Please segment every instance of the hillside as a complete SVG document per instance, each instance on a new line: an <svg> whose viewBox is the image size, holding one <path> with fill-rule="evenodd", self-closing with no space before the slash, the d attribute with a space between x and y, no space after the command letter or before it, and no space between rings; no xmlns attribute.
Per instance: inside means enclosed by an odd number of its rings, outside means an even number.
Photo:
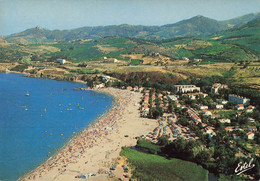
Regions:
<svg viewBox="0 0 260 181"><path fill-rule="evenodd" d="M259 41L260 43L260 36L259 38L260 32L260 18L258 18L254 20L249 22L246 24L240 26L217 34L216 37L219 37L219 40L224 42L225 43L230 43L238 45L246 50L254 51L256 55L257 53L259 57L260 51L260 46Z"/></svg>
<svg viewBox="0 0 260 181"><path fill-rule="evenodd" d="M252 13L250 14L249 14L242 16L227 20L221 21L222 22L229 25L230 27L239 26L244 24L255 19L260 18L260 13Z"/></svg>
<svg viewBox="0 0 260 181"><path fill-rule="evenodd" d="M212 33L228 29L228 28L227 24L220 22L216 20L212 19L202 16L198 15L190 19L184 20L174 24L171 24L162 26L162 30L157 33L158 35L163 34L160 32L166 31L169 33L163 36L167 37L165 38L170 38L178 36L196 36L194 37L206 36L212 34Z"/></svg>
<svg viewBox="0 0 260 181"><path fill-rule="evenodd" d="M248 15L247 16L225 21L219 21L201 16L196 16L192 18L175 23L161 26L153 26L129 25L125 24L121 25L101 26L93 27L84 27L71 30L49 30L43 29L39 27L28 29L20 33L10 35L3 38L7 41L11 43L36 43L64 41L70 41L80 39L98 39L109 36L116 36L134 38L139 38L149 40L159 40L177 37L200 37L207 36L214 33L224 30L226 30L233 26L238 24L242 24L252 19L257 16ZM231 26L230 23L234 23Z"/></svg>
<svg viewBox="0 0 260 181"><path fill-rule="evenodd" d="M115 36L108 36L104 38L94 39L81 39L66 41L56 41L59 39L69 36L70 30L62 31L57 30L53 31L45 30L38 27L20 33L19 40L24 40L29 37L31 41L37 42L36 44L16 43L10 43L2 41L0 44L0 61L8 62L30 60L54 60L57 58L65 58L73 62L77 62L99 60L103 60L103 57L114 58L121 60L127 61L131 59L141 59L144 60L144 64L158 64L158 61L163 61L167 59L174 60L179 60L183 57L187 57L191 60L195 58L199 58L203 59L202 63L217 62L249 62L259 60L260 54L259 36L260 32L260 18L258 18L245 24L228 30L222 31L210 36L202 37L183 37L153 41L136 38L132 38ZM192 27L195 21L199 26L199 22L212 21L214 21L203 17L196 17L192 19L180 22L176 25L165 25L164 28L174 28L189 25ZM156 52L163 56L161 57L152 57L151 55ZM133 56L130 54L138 54L142 55L141 57ZM129 25L121 25L121 27L129 27ZM30 36L33 32L37 37ZM56 42L51 42L50 39L55 39ZM53 33L46 38L46 37L50 32ZM48 42L39 43L44 40ZM138 60L133 60L137 63L138 64ZM141 26L138 28L145 28Z"/></svg>

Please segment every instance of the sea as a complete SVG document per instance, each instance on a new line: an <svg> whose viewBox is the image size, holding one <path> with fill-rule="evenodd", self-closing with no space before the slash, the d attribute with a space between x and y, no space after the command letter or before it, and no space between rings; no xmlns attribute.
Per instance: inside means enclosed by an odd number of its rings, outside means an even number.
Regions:
<svg viewBox="0 0 260 181"><path fill-rule="evenodd" d="M113 97L109 95L88 90L75 90L80 87L86 88L86 84L72 82L60 81L38 78L30 78L21 74L9 73L0 73L0 181L11 181L16 180L29 171L34 169L56 152L63 146L75 135L86 128L100 116L111 108L113 101Z"/></svg>

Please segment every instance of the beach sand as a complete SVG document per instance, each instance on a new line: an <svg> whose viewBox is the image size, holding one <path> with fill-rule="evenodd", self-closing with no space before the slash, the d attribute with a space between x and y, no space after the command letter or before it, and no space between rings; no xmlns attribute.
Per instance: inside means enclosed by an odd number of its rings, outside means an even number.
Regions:
<svg viewBox="0 0 260 181"><path fill-rule="evenodd" d="M32 172L21 179L24 180L29 180L50 181L55 180L62 181L85 180L81 178L75 178L80 175L95 174L97 175L89 177L88 180L112 180L108 178L108 172L113 163L120 162L121 165L125 163L122 158L118 161L119 155L122 146L130 147L135 145L136 141L135 137L148 134L157 124L156 120L141 118L138 108L140 107L139 103L141 99L142 95L141 93L128 90L123 90L112 88L104 88L98 90L98 91L113 95L116 100L115 104L111 110L89 128L80 133L74 138L55 155ZM115 174L114 178L123 178L123 168L119 165L114 172ZM125 177L124 180L128 180Z"/></svg>

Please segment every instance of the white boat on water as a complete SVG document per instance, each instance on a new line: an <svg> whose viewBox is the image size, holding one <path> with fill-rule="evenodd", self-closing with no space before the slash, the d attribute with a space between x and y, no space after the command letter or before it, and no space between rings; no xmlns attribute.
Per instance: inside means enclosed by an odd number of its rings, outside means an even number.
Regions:
<svg viewBox="0 0 260 181"><path fill-rule="evenodd" d="M26 96L30 96L29 92L27 90Z"/></svg>

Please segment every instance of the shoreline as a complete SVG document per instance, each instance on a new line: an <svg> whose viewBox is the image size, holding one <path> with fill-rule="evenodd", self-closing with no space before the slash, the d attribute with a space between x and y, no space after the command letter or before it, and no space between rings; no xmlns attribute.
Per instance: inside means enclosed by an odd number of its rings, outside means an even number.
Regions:
<svg viewBox="0 0 260 181"><path fill-rule="evenodd" d="M149 119L140 117L139 108L139 103L141 100L142 94L138 92L133 92L129 90L124 90L107 87L109 88L93 89L84 89L81 91L88 90L98 92L109 95L113 97L113 102L111 108L98 117L87 127L83 130L77 133L77 135L72 137L68 142L53 155L46 160L39 164L39 166L27 173L25 172L23 176L18 179L19 181L32 180L48 181L53 180L69 181L74 180L82 180L76 177L81 174L94 173L98 176L87 178L90 180L109 180L108 177L109 168L119 155L122 146L133 146L137 143L135 137L140 136L143 134L148 134L156 125L156 121ZM18 73L31 78L42 78L40 77L33 77L26 73L13 71L8 73ZM86 82L81 80L61 80L64 81L68 81L86 84ZM123 169L115 175L117 175L123 178ZM48 79L60 81L55 78L57 77L42 77ZM131 124L133 117L136 119L134 124ZM110 149L112 143L114 149ZM74 151L74 155L72 155L72 151ZM89 166L90 162L93 165ZM104 150L101 153L100 150ZM105 163L104 160L108 160ZM105 140L109 142L104 142ZM79 144L81 148L79 149ZM69 169L71 167L74 169Z"/></svg>
<svg viewBox="0 0 260 181"><path fill-rule="evenodd" d="M123 90L111 88L103 88L101 89L90 89L90 90L111 95L114 99L113 104L110 109L102 115L96 118L90 126L80 132L67 143L55 154L36 168L19 179L20 181L29 180L80 180L74 177L81 174L92 173L94 172L97 176L92 178L95 179L107 180L109 168L112 162L112 160L118 157L122 146L135 146L136 140L132 137L128 136L127 130L120 129L125 123L125 116L131 112L124 113L129 108L135 108L135 117L141 117L138 110L139 106L136 105L140 100L141 93L135 93L128 90ZM145 134L149 132L153 126L149 126L151 127L145 131L138 125L136 126L140 129L138 134L135 134L136 128L132 129L130 134L134 134L136 136L141 136L141 133ZM103 141L106 140L114 144L115 149L111 150L109 143ZM103 160L108 158L109 164L105 167L103 165ZM83 168L93 162L93 165L89 167L89 171L86 171L87 167ZM114 154L113 158L109 158L112 153L107 153L111 151ZM149 124L149 119L144 119L148 121L144 124ZM97 154L102 148L104 151ZM101 165L97 165L96 162L101 162ZM134 102L131 101L134 96L135 98ZM130 115L129 122L133 116ZM129 103L134 103L130 107ZM129 139L131 139L131 143L129 145ZM126 129L130 128L126 125ZM122 141L120 145L118 141ZM128 140L125 143L124 139ZM70 176L67 177L68 173ZM120 140L118 138L120 136Z"/></svg>
<svg viewBox="0 0 260 181"><path fill-rule="evenodd" d="M111 107L102 114L97 116L86 128L83 128L83 130L77 133L75 134L77 135L72 135L71 139L69 139L69 141L64 144L66 145L64 145L51 156L46 160L40 163L36 168L32 170L27 173L26 173L21 177L17 180L20 181L22 181L26 179L36 171L40 169L46 164L48 164L48 162L51 162L62 150L66 149L69 144L77 139L77 137L85 131L87 131L92 128L96 126L94 125L99 123L98 122L102 120L114 107L115 106L117 101L113 95L100 91L99 92L98 90L94 92L98 92L109 95L113 97L113 101L112 102ZM84 83L85 82L73 81L74 82L80 83ZM16 72L9 72L12 73L17 73L21 74L22 73ZM22 75L26 75L28 74L24 74ZM89 90L91 90L90 88ZM93 89L92 91L94 91Z"/></svg>

